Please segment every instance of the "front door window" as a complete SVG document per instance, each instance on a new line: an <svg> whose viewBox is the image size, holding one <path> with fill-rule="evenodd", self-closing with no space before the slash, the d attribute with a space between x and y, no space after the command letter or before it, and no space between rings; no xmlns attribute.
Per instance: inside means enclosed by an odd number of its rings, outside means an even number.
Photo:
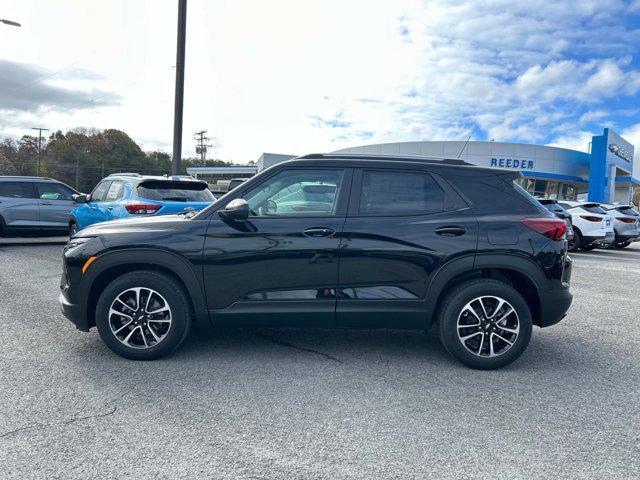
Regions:
<svg viewBox="0 0 640 480"><path fill-rule="evenodd" d="M248 202L252 216L257 217L290 216L308 217L329 216L335 215L341 185L343 180L344 170L340 169L333 170L329 169L288 169L277 174L255 189L245 194L244 198Z"/></svg>

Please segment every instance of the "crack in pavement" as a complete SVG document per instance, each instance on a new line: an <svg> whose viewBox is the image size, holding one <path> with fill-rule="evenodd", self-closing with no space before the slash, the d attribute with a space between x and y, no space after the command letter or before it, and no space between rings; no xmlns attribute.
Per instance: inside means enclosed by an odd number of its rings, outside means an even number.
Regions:
<svg viewBox="0 0 640 480"><path fill-rule="evenodd" d="M76 412L72 418L61 422L43 423L33 424L11 430L4 433L0 434L0 438L5 438L14 434L24 431L38 428L69 425L82 420L101 418L112 415L117 411L118 405L114 405L109 411L95 414L78 417L76 416L80 411ZM125 393L104 404L99 408L102 408L108 407L122 398L127 394Z"/></svg>
<svg viewBox="0 0 640 480"><path fill-rule="evenodd" d="M296 345L276 338L259 332L254 332L255 335L266 340L268 340L275 344L282 346L292 348L304 352L316 354L338 363L343 364L344 362L336 357L326 353L316 350L308 348L302 347Z"/></svg>

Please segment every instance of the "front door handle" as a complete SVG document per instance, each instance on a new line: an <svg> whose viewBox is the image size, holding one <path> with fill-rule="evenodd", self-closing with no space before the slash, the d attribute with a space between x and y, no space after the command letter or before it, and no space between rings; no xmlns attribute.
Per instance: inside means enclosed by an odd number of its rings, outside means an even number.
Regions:
<svg viewBox="0 0 640 480"><path fill-rule="evenodd" d="M462 227L456 226L444 226L436 229L435 231L438 235L447 236L460 236L466 234L466 229Z"/></svg>
<svg viewBox="0 0 640 480"><path fill-rule="evenodd" d="M53 205L53 203L51 202L42 202L41 205Z"/></svg>
<svg viewBox="0 0 640 480"><path fill-rule="evenodd" d="M318 227L316 228L309 228L303 231L303 235L310 237L329 237L336 233L334 229L322 227Z"/></svg>

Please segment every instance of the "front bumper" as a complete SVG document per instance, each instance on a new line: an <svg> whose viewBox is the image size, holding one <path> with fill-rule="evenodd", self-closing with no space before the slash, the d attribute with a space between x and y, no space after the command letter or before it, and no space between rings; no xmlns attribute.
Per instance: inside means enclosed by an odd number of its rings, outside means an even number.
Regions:
<svg viewBox="0 0 640 480"><path fill-rule="evenodd" d="M541 313L539 322L537 324L541 327L547 327L555 324L562 320L568 313L573 303L573 295L569 289L564 290L540 291L541 305Z"/></svg>
<svg viewBox="0 0 640 480"><path fill-rule="evenodd" d="M86 317L81 306L70 303L62 291L61 291L58 298L61 310L64 316L74 324L76 328L82 331L88 332L89 328Z"/></svg>

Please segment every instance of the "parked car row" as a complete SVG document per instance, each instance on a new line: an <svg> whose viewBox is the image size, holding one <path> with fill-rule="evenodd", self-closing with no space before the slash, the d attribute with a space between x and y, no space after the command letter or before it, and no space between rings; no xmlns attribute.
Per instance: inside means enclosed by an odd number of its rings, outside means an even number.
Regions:
<svg viewBox="0 0 640 480"><path fill-rule="evenodd" d="M640 240L640 215L631 205L617 204L603 204L592 202L588 202L548 199L538 199L547 209L566 222L568 226L567 239L569 243L569 251L581 250L588 251L598 248L625 248L633 242Z"/></svg>
<svg viewBox="0 0 640 480"><path fill-rule="evenodd" d="M71 235L92 224L123 218L142 216L192 212L203 209L215 200L206 183L190 177L178 176L145 176L134 173L119 173L110 175L98 183L90 194L81 194L66 184L48 177L0 176L0 235L10 235L29 233L60 234L67 233Z"/></svg>

